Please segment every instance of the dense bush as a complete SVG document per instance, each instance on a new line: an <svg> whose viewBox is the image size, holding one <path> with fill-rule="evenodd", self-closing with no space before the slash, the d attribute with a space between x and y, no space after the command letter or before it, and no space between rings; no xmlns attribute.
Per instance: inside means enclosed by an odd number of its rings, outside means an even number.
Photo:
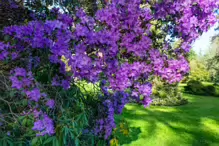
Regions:
<svg viewBox="0 0 219 146"><path fill-rule="evenodd" d="M204 90L205 90L208 95L216 95L216 88L212 85L207 85Z"/></svg>
<svg viewBox="0 0 219 146"><path fill-rule="evenodd" d="M152 105L161 106L173 106L182 105L188 103L188 101L182 97L182 93L178 90L178 86L177 84L173 85L168 84L163 81L162 81L157 78L156 78L153 83L153 90L152 94L153 100Z"/></svg>
<svg viewBox="0 0 219 146"><path fill-rule="evenodd" d="M187 84L188 85L184 87L184 91L188 93L199 95L208 95L215 96L216 94L216 88L212 85L203 85L202 82L194 80L190 80Z"/></svg>
<svg viewBox="0 0 219 146"><path fill-rule="evenodd" d="M154 98L153 101L152 105L159 106L178 106L183 105L188 103L188 100L180 96L176 97L166 98Z"/></svg>
<svg viewBox="0 0 219 146"><path fill-rule="evenodd" d="M184 86L184 91L190 93L196 93L201 95L204 94L203 87L204 89L204 86L201 81L191 80L187 82L187 86L185 88Z"/></svg>
<svg viewBox="0 0 219 146"><path fill-rule="evenodd" d="M190 69L191 69L189 77L190 80L206 81L210 81L210 73L207 69L206 64L204 59L200 60L202 61L196 60L194 60L190 61Z"/></svg>
<svg viewBox="0 0 219 146"><path fill-rule="evenodd" d="M71 15L61 13L55 8L51 10L45 9L31 13L31 18L18 25L7 26L2 31L2 36L0 42L0 63L7 67L1 78L2 87L0 99L0 145L103 145L107 145L112 136L113 129L116 128L114 114L121 114L125 104L129 101L129 96L139 100L146 108L153 101L150 97L152 93L152 80L156 75L170 84L174 84L180 81L189 70L189 64L184 56L189 52L191 44L203 31L207 31L209 27L215 23L215 18L212 11L217 5L216 0L204 1L168 1L112 0L102 9L98 10L94 16L89 16L81 8ZM88 92L82 92L81 82L91 83L96 91L94 96ZM172 42L176 39L181 40L178 48L172 48ZM14 9L18 6L14 3L10 3ZM167 40L167 36L172 36ZM188 22L191 18L192 23Z"/></svg>

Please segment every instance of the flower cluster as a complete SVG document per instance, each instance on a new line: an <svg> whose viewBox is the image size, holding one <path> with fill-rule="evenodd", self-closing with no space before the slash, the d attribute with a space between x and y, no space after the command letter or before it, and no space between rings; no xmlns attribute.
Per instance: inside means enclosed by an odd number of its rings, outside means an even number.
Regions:
<svg viewBox="0 0 219 146"><path fill-rule="evenodd" d="M184 57L182 57L178 60L168 60L168 67L163 69L163 70L159 71L161 72L165 72L165 74L160 73L163 75L161 76L164 80L168 80L170 82L168 83L173 83L180 82L183 78L183 77L190 69L190 68L187 61L186 61Z"/></svg>
<svg viewBox="0 0 219 146"><path fill-rule="evenodd" d="M75 66L74 70L78 69L77 76L84 77L92 82L98 80L99 73L103 72L109 80L111 89L122 91L135 85L139 78L145 78L146 79L156 71L160 73L156 74L161 76L171 83L179 81L179 80L174 81L170 78L164 78L169 75L169 72L164 70L173 69L169 67L173 59L168 57L152 47L152 41L150 31L150 21L156 18L149 8L140 8L141 1L137 0L133 2L128 0L124 1L117 1L115 0L110 3L103 9L97 12L95 19L87 16L81 9L76 16L80 19L80 23L75 26L75 39L79 41L76 44L76 53L75 57L78 61ZM175 58L176 62L187 65L185 59ZM188 70L179 71L176 69L178 73L180 72L183 76ZM131 60L135 60L136 61L130 64Z"/></svg>
<svg viewBox="0 0 219 146"><path fill-rule="evenodd" d="M129 89L131 95L138 98L143 97L141 101L146 108L152 101L150 97L152 90L151 80L154 76L158 76L170 83L175 83L180 81L189 70L189 64L183 56L190 50L189 46L202 32L207 30L215 21L212 11L219 6L216 0L189 0L183 1L179 0L171 1L173 0L157 1L147 0L144 6L141 0L113 0L102 9L98 10L94 17L89 16L81 9L72 17L66 14L59 14L57 9L53 9L52 12L56 18L55 20L42 19L28 22L27 24L18 26L17 25L4 28L3 33L8 39L0 43L0 61L16 62L17 67L11 71L11 77L12 87L19 91L23 92L30 101L38 104L33 104L31 108L41 111L40 107L45 104L51 111L56 105L56 101L47 97L51 96L42 89L43 85L59 87L67 90L71 87L71 83L75 78L89 82L98 82L104 78L108 84L101 87L105 96L99 105L97 125L95 129L95 133L108 139L112 132L112 130L115 126L114 115L121 113L124 106L128 101L128 96L125 92ZM43 135L47 134L51 135L55 133L54 128L55 122L45 113L40 112L35 118L33 130L38 131L38 135ZM162 24L161 30L163 39L171 36L170 41L163 41L159 48L154 47L158 40L152 31L153 21ZM180 47L173 49L171 43L175 38L181 41ZM49 76L45 82L35 76L43 74ZM108 89L112 90L114 94L108 93ZM174 51L174 55L169 55Z"/></svg>
<svg viewBox="0 0 219 146"><path fill-rule="evenodd" d="M153 15L158 19L159 19L163 21L169 20L171 25L167 26L168 30L174 38L175 37L181 39L182 41L181 49L186 52L190 52L189 51L191 47L191 43L196 39L197 39L200 34L201 33L208 30L209 27L213 25L216 21L216 17L213 12L215 10L219 7L219 2L216 0L189 0L185 1L177 0L164 0L166 1L156 2L154 5L155 14ZM152 3L152 1L148 0L148 2Z"/></svg>
<svg viewBox="0 0 219 146"><path fill-rule="evenodd" d="M18 89L18 90L27 88L31 87L32 84L33 86L33 77L31 72L28 72L28 74L24 68L17 68L19 67L15 68L12 72L11 70L12 77L11 75L10 79L12 83L12 88Z"/></svg>
<svg viewBox="0 0 219 146"><path fill-rule="evenodd" d="M102 136L106 139L108 139L112 132L113 128L117 127L116 126L114 119L114 110L112 102L110 100L106 100L101 104L100 104L98 108L99 108L98 111L99 111L98 116L101 117L100 119L96 120L96 125L94 129L94 133L99 136L102 137Z"/></svg>
<svg viewBox="0 0 219 146"><path fill-rule="evenodd" d="M10 79L12 83L12 88L19 90L24 93L29 100L35 102L44 101L44 103L48 108L53 109L55 105L55 101L53 99L49 99L45 93L41 93L40 89L37 86L38 83L35 81L33 76L31 72L30 71L28 72L23 68L18 68L18 67L11 71L11 74L14 75L10 77ZM42 112L38 112L35 110L39 107L34 104L30 104L31 109L35 109L33 113L35 115L35 119L37 120L34 124L33 130L38 131L41 133L36 135L39 136L41 136L47 134L51 135L55 133L54 131L54 127L52 119L49 118L47 114L43 114L43 120L40 120L40 114L42 114Z"/></svg>
<svg viewBox="0 0 219 146"><path fill-rule="evenodd" d="M129 102L129 94L124 92L115 92L113 96L110 98L112 103L113 103L113 106L115 114L121 114L123 110L125 105Z"/></svg>
<svg viewBox="0 0 219 146"><path fill-rule="evenodd" d="M115 92L114 94L110 94L109 92L105 90L104 93L105 91L104 97L100 97L101 103L99 104L98 111L98 120L96 120L94 131L95 134L106 139L108 139L110 135L111 136L113 128L117 127L116 126L114 119L114 115L117 114L121 114L123 110L125 105L129 102L129 94L119 91L121 92Z"/></svg>
<svg viewBox="0 0 219 146"><path fill-rule="evenodd" d="M50 21L52 20L40 21L31 21L26 25L16 26L12 26L4 28L3 33L8 36L12 38L11 40L17 40L15 41L10 41L5 43L1 42L0 47L0 53L1 51L0 60L14 61L22 67L17 67L11 71L11 75L10 79L12 83L12 88L22 91L29 101L30 112L34 109L39 109L42 105L42 103L50 109L53 109L55 106L55 101L49 98L49 94L43 93L42 94L41 83L36 80L36 75L38 72L42 72L42 68L47 66L48 62L53 65L59 65L59 70L57 70L56 74L59 74L61 84L58 84L58 86L62 86L64 89L68 89L70 85L70 81L71 77L67 76L66 68L67 64L63 62L61 58L64 56L67 59L71 59L72 53L70 50L70 41L72 37L72 33L69 29L69 25L73 20L65 15L61 16L60 13L58 20ZM53 121L45 113L42 117L35 117L36 123L35 121L33 130L41 132L38 136L47 134L51 135L55 133ZM57 75L51 74L55 77ZM34 104L35 101L38 104ZM39 107L38 103L41 104Z"/></svg>
<svg viewBox="0 0 219 146"><path fill-rule="evenodd" d="M44 114L42 115L38 115L38 118L41 116L42 119L37 120L34 124L33 128L32 129L36 131L39 131L39 133L37 133L37 136L42 136L46 134L51 135L53 135L55 133L54 124L53 126L53 121L52 119L47 116L49 115Z"/></svg>
<svg viewBox="0 0 219 146"><path fill-rule="evenodd" d="M62 56L65 56L66 59L71 58L71 53L69 49L70 47L70 42L72 35L71 31L68 29L68 25L63 23L62 22L57 20L53 21L48 20L45 23L40 21L33 21L29 23L25 26L15 26L7 27L3 30L5 35L9 35L13 37L18 40L20 41L12 47L7 47L12 49L8 50L4 49L3 53L6 54L1 58L9 58L10 60L10 53L13 57L14 52L15 54L16 52L16 56L20 56L25 53L26 55L25 61L27 59L29 70L31 70L33 66L34 68L43 64L43 61L40 65L41 58L39 58L44 56L35 56L37 55L32 53L35 51L39 54L42 54L49 50L49 59L51 63L60 65L60 73L65 74L66 72L65 67L66 69L67 64L64 63L61 59ZM63 81L63 86L65 86L67 81ZM17 57L19 59L21 60L21 58Z"/></svg>

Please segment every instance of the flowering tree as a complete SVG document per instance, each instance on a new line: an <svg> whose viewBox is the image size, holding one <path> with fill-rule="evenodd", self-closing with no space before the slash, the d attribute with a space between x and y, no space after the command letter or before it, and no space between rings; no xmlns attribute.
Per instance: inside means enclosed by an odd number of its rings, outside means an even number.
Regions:
<svg viewBox="0 0 219 146"><path fill-rule="evenodd" d="M148 0L143 2L140 0L112 0L102 9L98 10L94 17L89 16L80 8L75 15L59 14L58 9L54 9L42 19L31 15L34 20L22 25L7 26L3 29L4 39L0 44L0 60L13 68L10 72L10 79L14 94L9 96L15 100L22 100L26 102L25 107L18 110L15 119L19 116L29 117L33 123L32 130L36 131L37 136L55 135L56 140L62 143L71 145L73 141L77 146L84 135L94 135L100 138L109 139L115 126L114 115L121 113L124 106L128 101L130 97L137 99L146 107L152 102L150 96L152 92L152 86L151 82L154 77L158 76L169 83L175 83L180 81L189 70L189 66L187 60L183 57L190 51L190 45L203 31L207 31L210 26L214 24L216 20L212 11L219 6L216 0L195 0L191 1L171 0L160 1ZM91 83L99 83L100 90L97 98L91 99L96 106L90 106L90 99L81 92L79 86L78 82L84 80ZM7 118L4 114L0 114L2 120L0 125L5 125L4 130L8 129ZM9 109L3 112L12 112L7 98L0 98L6 104L8 104ZM172 44L176 40L180 42L179 47L175 48ZM85 109L92 111L87 115ZM80 121L82 117L85 117L83 121Z"/></svg>

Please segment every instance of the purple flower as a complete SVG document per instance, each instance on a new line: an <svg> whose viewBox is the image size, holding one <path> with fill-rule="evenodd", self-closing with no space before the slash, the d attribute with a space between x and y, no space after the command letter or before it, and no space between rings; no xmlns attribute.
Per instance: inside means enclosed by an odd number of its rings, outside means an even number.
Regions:
<svg viewBox="0 0 219 146"><path fill-rule="evenodd" d="M67 80L62 80L62 87L66 90L70 88L70 82Z"/></svg>
<svg viewBox="0 0 219 146"><path fill-rule="evenodd" d="M63 24L62 22L57 20L53 21L47 20L45 23L46 27L50 28L51 31L53 31L57 28L61 29L60 28L64 25Z"/></svg>
<svg viewBox="0 0 219 146"><path fill-rule="evenodd" d="M47 132L50 136L51 135L55 133L54 127L53 120L51 119L46 115L44 115L44 124L46 128L46 134Z"/></svg>
<svg viewBox="0 0 219 146"><path fill-rule="evenodd" d="M15 75L16 76L26 77L27 74L25 69L23 68L16 68L14 69Z"/></svg>
<svg viewBox="0 0 219 146"><path fill-rule="evenodd" d="M55 101L51 99L47 101L46 105L50 108L52 108L50 109L54 108L55 104Z"/></svg>
<svg viewBox="0 0 219 146"><path fill-rule="evenodd" d="M49 58L51 63L59 63L59 59L57 55L51 55L50 58Z"/></svg>
<svg viewBox="0 0 219 146"><path fill-rule="evenodd" d="M5 60L8 56L9 52L8 54L8 51L2 51L0 54L0 60Z"/></svg>
<svg viewBox="0 0 219 146"><path fill-rule="evenodd" d="M18 53L14 52L10 55L12 56L12 60L14 60L18 58Z"/></svg>
<svg viewBox="0 0 219 146"><path fill-rule="evenodd" d="M26 87L30 87L32 84L33 78L31 72L28 72L28 74L24 68L16 68L10 72L14 74L14 76L11 76L10 79L12 83L12 88L20 89Z"/></svg>
<svg viewBox="0 0 219 146"><path fill-rule="evenodd" d="M47 97L47 94L45 93L41 93L41 96L45 98Z"/></svg>
<svg viewBox="0 0 219 146"><path fill-rule="evenodd" d="M39 118L39 117L42 113L42 112L35 109L33 112L33 114L35 118Z"/></svg>
<svg viewBox="0 0 219 146"><path fill-rule="evenodd" d="M11 77L10 78L10 79L12 83L12 88L14 88L18 89L18 90L22 88L23 85L21 81L17 79L19 78L13 76Z"/></svg>
<svg viewBox="0 0 219 146"><path fill-rule="evenodd" d="M59 76L55 76L54 78L53 76L52 82L52 86L60 86L61 85L59 80L58 77Z"/></svg>
<svg viewBox="0 0 219 146"><path fill-rule="evenodd" d="M39 120L35 122L34 123L34 127L31 129L36 131L40 131L44 130L45 126L44 125L43 120Z"/></svg>
<svg viewBox="0 0 219 146"><path fill-rule="evenodd" d="M40 132L36 134L38 135L36 136L42 136L47 134L51 136L52 135L55 133L54 124L53 125L53 120L48 117L48 115L44 114L42 119L40 120L38 120L34 122L34 126L33 126L32 130Z"/></svg>
<svg viewBox="0 0 219 146"><path fill-rule="evenodd" d="M146 83L148 84L140 85L135 86L138 88L138 92L142 95L147 97L151 97L150 96L152 93L152 85L150 83Z"/></svg>
<svg viewBox="0 0 219 146"><path fill-rule="evenodd" d="M22 79L23 87L30 87L32 84L32 80L28 78L24 78Z"/></svg>
<svg viewBox="0 0 219 146"><path fill-rule="evenodd" d="M89 31L87 27L85 26L79 25L75 26L77 27L75 34L77 37L81 37L86 36L89 34Z"/></svg>
<svg viewBox="0 0 219 146"><path fill-rule="evenodd" d="M147 97L145 97L142 102L145 108L149 106L153 101L151 98Z"/></svg>
<svg viewBox="0 0 219 146"><path fill-rule="evenodd" d="M59 8L55 8L55 7L51 9L51 13L54 13L56 16L58 14L60 9Z"/></svg>
<svg viewBox="0 0 219 146"><path fill-rule="evenodd" d="M108 94L107 97L100 98L100 100L103 100L101 104L98 107L98 113L101 118L97 120L96 121L96 125L94 129L94 133L99 136L102 137L104 137L104 139L108 139L112 133L113 130L116 126L114 118L114 114L121 114L125 104L128 103L128 94L124 92L116 92L112 95Z"/></svg>
<svg viewBox="0 0 219 146"><path fill-rule="evenodd" d="M73 20L71 16L72 15L64 14L59 14L58 16L58 20L59 20L68 25L71 26L73 22Z"/></svg>
<svg viewBox="0 0 219 146"><path fill-rule="evenodd" d="M7 135L10 136L11 134L10 130L9 132L8 130Z"/></svg>
<svg viewBox="0 0 219 146"><path fill-rule="evenodd" d="M31 91L26 91L26 95L32 100L36 102L38 102L41 97L41 94L39 89L37 88L36 88Z"/></svg>

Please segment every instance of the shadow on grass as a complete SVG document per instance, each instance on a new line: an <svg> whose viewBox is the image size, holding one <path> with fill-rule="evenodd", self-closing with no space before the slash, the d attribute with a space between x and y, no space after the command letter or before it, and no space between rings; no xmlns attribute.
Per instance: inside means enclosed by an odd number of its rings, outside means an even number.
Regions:
<svg viewBox="0 0 219 146"><path fill-rule="evenodd" d="M137 127L130 127L129 129L129 133L126 137L126 135L122 134L116 138L118 139L120 145L129 144L133 141L136 141L138 139L141 132L141 131L140 127L135 128Z"/></svg>
<svg viewBox="0 0 219 146"><path fill-rule="evenodd" d="M129 144L133 141L136 141L138 139L140 134L141 134L141 130L140 127L130 127L128 123L122 116L116 115L115 118L117 126L116 130L114 131L114 135L118 140L120 145Z"/></svg>
<svg viewBox="0 0 219 146"><path fill-rule="evenodd" d="M218 114L219 100L215 103L214 99L208 99L214 101L202 101L199 99L192 100L195 101L185 106L179 107L154 107L147 109L142 108L138 105L131 105L123 111L123 116L128 122L131 126L135 126L139 128L140 127L139 131L142 131L139 137L146 140L151 138L152 139L157 140L156 138L157 131L162 132L166 132L161 130L163 129L168 130L174 133L174 139L178 134L177 140L173 140L171 144L178 144L178 139L183 144L187 144L195 146L208 146L214 144L219 144L219 132L215 132L219 129L215 129L219 124L219 118ZM169 140L166 141L171 141L171 135L165 137ZM211 122L213 122L213 127L211 123ZM198 96L194 98L199 98ZM136 139L135 137L132 141ZM142 146L144 145L142 142ZM159 126L162 125L163 127Z"/></svg>

